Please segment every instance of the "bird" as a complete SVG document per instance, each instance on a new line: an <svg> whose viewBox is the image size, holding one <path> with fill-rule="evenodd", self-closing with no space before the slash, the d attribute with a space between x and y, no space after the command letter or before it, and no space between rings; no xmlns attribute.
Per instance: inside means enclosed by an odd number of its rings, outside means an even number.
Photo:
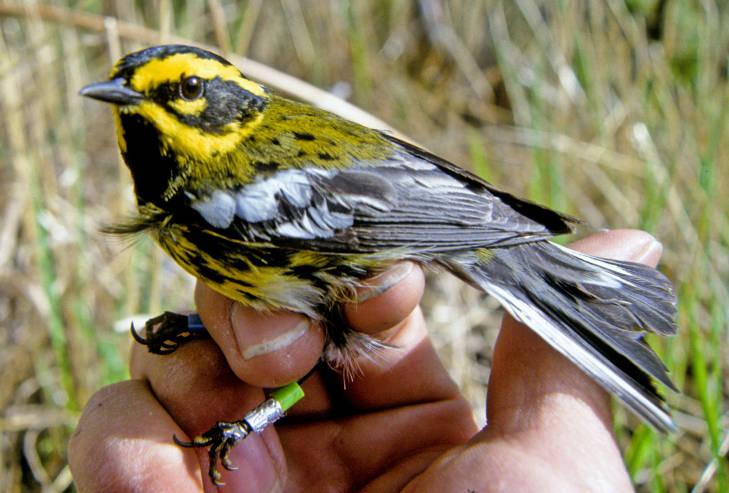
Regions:
<svg viewBox="0 0 729 493"><path fill-rule="evenodd" d="M509 314L529 327L653 427L664 432L676 428L656 382L676 391L664 364L644 339L648 332L666 336L676 334L676 298L671 282L655 269L634 263L600 258L573 251L551 241L554 236L573 232L581 221L505 192L470 172L390 133L365 127L308 104L285 98L243 75L238 68L217 54L190 45L158 45L125 55L113 67L107 80L85 86L79 94L111 104L120 152L131 174L138 207L135 217L110 229L121 234L149 233L174 261L214 290L246 306L262 311L285 310L301 313L323 324L327 339L322 359L334 367L348 369L359 356L368 356L387 346L374 338L349 329L340 312L341 303L354 300L363 280L402 260L441 268L497 299ZM189 445L211 447L210 477L217 483L216 460L231 468L227 454L239 438L218 426ZM157 337L157 352L171 352L188 334L171 312L147 325L148 332L160 320L166 331Z"/></svg>

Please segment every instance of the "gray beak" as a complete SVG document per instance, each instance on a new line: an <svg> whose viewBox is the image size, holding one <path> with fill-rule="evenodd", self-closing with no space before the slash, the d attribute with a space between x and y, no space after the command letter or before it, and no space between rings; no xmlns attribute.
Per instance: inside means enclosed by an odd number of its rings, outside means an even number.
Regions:
<svg viewBox="0 0 729 493"><path fill-rule="evenodd" d="M116 78L109 81L101 82L90 84L82 88L79 93L80 95L106 102L119 105L130 105L137 104L143 100L143 95L125 86L125 80L121 78Z"/></svg>

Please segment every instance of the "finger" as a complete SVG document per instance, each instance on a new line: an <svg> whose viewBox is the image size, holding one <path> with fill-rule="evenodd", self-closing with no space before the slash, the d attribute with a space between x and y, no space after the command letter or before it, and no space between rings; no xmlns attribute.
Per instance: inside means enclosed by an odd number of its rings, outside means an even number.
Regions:
<svg viewBox="0 0 729 493"><path fill-rule="evenodd" d="M601 232L576 241L570 244L570 248L587 254L619 260L631 261L654 267L658 264L663 250L661 243L648 233L638 230L621 229Z"/></svg>
<svg viewBox="0 0 729 493"><path fill-rule="evenodd" d="M424 290L424 277L421 269L410 261L394 265L388 272L367 281L374 294L361 303L345 305L343 311L350 328L372 335L392 347L356 359L353 364L358 370L351 382L346 383L344 397L357 409L373 409L408 404L461 398L458 388L450 378L437 355L428 336L421 310L418 306Z"/></svg>
<svg viewBox="0 0 729 493"><path fill-rule="evenodd" d="M324 335L321 327L302 315L290 312L263 312L248 308L227 298L198 282L195 294L199 314L206 328L222 351L233 372L243 381L261 387L274 388L294 381L305 375L317 362L322 352L324 344Z"/></svg>
<svg viewBox="0 0 729 493"><path fill-rule="evenodd" d="M422 270L415 264L409 261L404 261L395 264L385 271L378 275L363 281L364 288L358 291L358 302L345 304L342 311L350 328L369 334L374 334L381 338L387 337L386 331L395 328L413 312L420 302L424 289L424 278Z"/></svg>
<svg viewBox="0 0 729 493"><path fill-rule="evenodd" d="M175 432L180 440L186 441L207 431L218 421L237 421L264 399L263 390L240 380L231 370L219 348L210 340L188 342L172 354L162 356L151 354L138 347L133 350L133 375L147 378L153 394L182 430ZM233 448L230 457L234 465L239 468L236 474L230 474L219 465L218 469L222 474L222 480L230 491L266 491L285 475L285 460L277 435L272 427L259 434L252 434ZM208 487L212 487L207 474L209 464L206 448L195 448L195 453L203 471L203 480ZM171 433L164 437L165 443L173 443Z"/></svg>
<svg viewBox="0 0 729 493"><path fill-rule="evenodd" d="M422 271L412 263L405 262L366 282L370 289L363 303L347 305L342 309L351 328L375 335L396 348L355 362L359 370L353 382L335 381L335 385L346 386L346 392L355 406L371 407L442 398L443 394L458 395L457 388L448 377L428 339L421 313L416 308L423 291L424 281ZM307 327L307 319L299 314L278 312L274 314L260 313L234 303L199 283L196 292L197 305L203 321L238 377L257 386L274 387L287 383L304 375L314 366L323 349L323 335L319 326ZM306 399L292 410L291 415L327 413L331 408L329 376L314 375L305 382ZM286 338L287 344L250 356L251 349ZM405 384L407 374L419 380L417 385Z"/></svg>
<svg viewBox="0 0 729 493"><path fill-rule="evenodd" d="M354 485L372 480L372 471L383 471L398 463L397 471L375 484L369 484L368 491L395 491L419 471L445 448L466 442L477 430L470 407L446 373L432 348L418 304L423 291L424 280L420 268L394 266L392 271L366 281L374 293L358 305L345 305L343 311L349 326L384 340L395 347L371 356L372 360L359 358L359 372L343 383L341 374L334 382L341 391L336 403L347 402L351 407L337 420L308 420L287 419L277 429L287 454L290 478L294 484L317 484L321 477L331 477L331 463L344 467ZM289 413L292 418L308 412L306 399ZM311 449L325 451L315 457L310 454ZM434 430L426 433L414 432L414 424L421 430Z"/></svg>
<svg viewBox="0 0 729 493"><path fill-rule="evenodd" d="M525 326L516 322L510 317L506 317L494 351L494 359L488 394L489 427L499 427L503 429L518 429L550 421L556 417L563 416L569 420L574 419L574 415L562 412L564 408L572 409L577 401L583 403L585 414L596 418L609 430L611 419L609 400L605 390ZM644 232L631 230L618 230L596 234L572 244L572 248L589 254L656 265L661 253L661 245L651 236Z"/></svg>
<svg viewBox="0 0 729 493"><path fill-rule="evenodd" d="M398 406L336 419L316 421L312 420L303 421L287 420L279 428L279 433L288 458L290 484L300 485L300 491L330 491L320 485L334 478L342 478L354 485L369 485L362 491L401 491L400 487L410 478L421 471L446 449L466 442L474 434L473 414L468 403L463 400L446 400L410 406ZM373 477L384 471L391 472L380 484L372 483ZM333 490L348 489L342 486ZM452 491L447 488L439 491Z"/></svg>
<svg viewBox="0 0 729 493"><path fill-rule="evenodd" d="M193 450L179 448L171 440L172 434L181 434L182 431L152 395L147 385L138 379L109 386L96 393L89 402L69 443L69 462L77 488L81 492L173 491L182 492L196 492L201 490L202 485L199 462Z"/></svg>

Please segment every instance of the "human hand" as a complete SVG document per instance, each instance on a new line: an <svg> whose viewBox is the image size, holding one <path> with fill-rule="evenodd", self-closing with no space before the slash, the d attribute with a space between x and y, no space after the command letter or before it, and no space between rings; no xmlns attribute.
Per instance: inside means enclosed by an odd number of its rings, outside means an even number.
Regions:
<svg viewBox="0 0 729 493"><path fill-rule="evenodd" d="M222 471L225 486L215 487L207 477L208 459L205 449L184 449L172 443L172 434L184 440L209 429L216 420L238 420L264 398L262 387L276 387L301 377L316 364L324 344L323 332L299 315L290 313L262 314L243 308L199 283L196 292L197 309L213 339L187 343L170 356L155 356L137 344L133 350L131 370L134 379L102 388L89 402L69 446L69 459L79 491L292 491L530 491L631 491L630 483L612 433L608 394L530 330L506 317L496 345L488 394L488 427L478 431L469 407L435 355L418 305L423 289L423 273L411 264L399 264L391 274L400 281L383 293L344 310L351 327L374 335L397 347L374 360L360 360L361 373L344 387L340 374L323 367L302 384L307 395L280 423L237 444L230 456L238 471ZM651 236L637 231L615 231L595 234L571 246L585 253L656 264L662 247ZM256 345L287 334L295 341L254 357ZM390 284L381 276L373 282Z"/></svg>

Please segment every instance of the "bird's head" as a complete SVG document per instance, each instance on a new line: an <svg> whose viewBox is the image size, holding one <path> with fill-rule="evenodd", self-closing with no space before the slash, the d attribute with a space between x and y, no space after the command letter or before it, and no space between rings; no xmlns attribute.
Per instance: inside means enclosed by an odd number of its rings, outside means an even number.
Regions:
<svg viewBox="0 0 729 493"><path fill-rule="evenodd" d="M251 133L260 121L269 99L269 94L263 86L244 77L236 67L218 55L195 47L180 45L164 45L149 48L126 55L115 64L107 81L90 84L81 89L80 94L114 105L120 149L133 175L137 175L137 168L144 165L145 181L154 180L149 174L156 172L160 181L172 182L171 178L183 171L196 168L235 150L244 138ZM149 170L157 151L163 163L155 164L165 169ZM150 183L140 184L134 176L139 195L140 185L149 187Z"/></svg>

